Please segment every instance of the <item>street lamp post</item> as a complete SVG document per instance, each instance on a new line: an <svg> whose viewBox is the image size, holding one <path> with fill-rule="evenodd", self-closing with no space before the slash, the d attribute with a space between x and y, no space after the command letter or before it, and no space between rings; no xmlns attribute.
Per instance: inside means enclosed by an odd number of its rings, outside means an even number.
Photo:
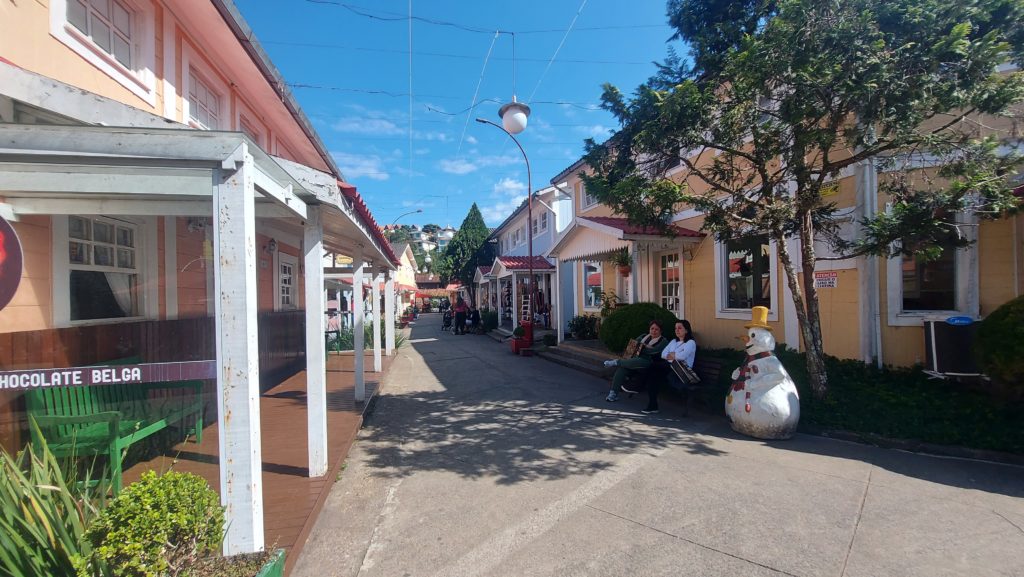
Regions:
<svg viewBox="0 0 1024 577"><path fill-rule="evenodd" d="M393 222L391 223L392 225L396 224L398 220L404 217L412 214L421 213L423 212L422 208L411 211L402 214L395 218Z"/></svg>
<svg viewBox="0 0 1024 577"><path fill-rule="evenodd" d="M476 118L477 122L491 125L503 131L518 147L524 159L526 165L528 182L528 197L527 201L528 217L527 229L528 251L529 312L530 316L528 320L532 325L535 312L535 287L532 239L533 235L532 226L532 180L529 160L525 151L514 135L523 131L526 127L530 109L527 105L517 102L513 94L513 100L503 105L498 111L502 119L502 125L483 118ZM518 306L513 302L513 307Z"/></svg>

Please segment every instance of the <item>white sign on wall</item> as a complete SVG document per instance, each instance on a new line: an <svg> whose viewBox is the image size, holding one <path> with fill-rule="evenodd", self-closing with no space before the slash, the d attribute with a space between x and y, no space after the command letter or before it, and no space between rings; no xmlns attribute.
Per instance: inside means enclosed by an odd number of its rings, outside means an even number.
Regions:
<svg viewBox="0 0 1024 577"><path fill-rule="evenodd" d="M824 288L836 288L838 280L838 271L822 271L818 272L814 272L814 286L819 289Z"/></svg>

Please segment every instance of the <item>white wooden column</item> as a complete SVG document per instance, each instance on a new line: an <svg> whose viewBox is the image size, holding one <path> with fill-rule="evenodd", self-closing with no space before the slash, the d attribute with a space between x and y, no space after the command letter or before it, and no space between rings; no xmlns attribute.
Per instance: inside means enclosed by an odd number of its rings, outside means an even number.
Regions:
<svg viewBox="0 0 1024 577"><path fill-rule="evenodd" d="M354 377L355 399L358 403L366 399L365 388L364 359L364 321L363 288L363 276L365 264L361 255L354 258L353 283L353 290L351 302L351 308L353 316L354 347Z"/></svg>
<svg viewBox="0 0 1024 577"><path fill-rule="evenodd" d="M389 271L386 273L385 292L385 321L386 340L385 344L386 350L386 355L391 356L394 354L395 344L396 305L395 298L395 271Z"/></svg>
<svg viewBox="0 0 1024 577"><path fill-rule="evenodd" d="M216 171L213 200L214 230L214 256L213 263L216 348L219 427L218 425L221 501L226 510L226 531L223 543L224 555L261 551L264 547L261 436L260 431L256 255L253 158L243 143L221 170Z"/></svg>
<svg viewBox="0 0 1024 577"><path fill-rule="evenodd" d="M309 477L318 477L326 474L328 465L327 446L327 417L325 328L326 322L323 259L323 232L319 208L309 207L304 229L304 286L305 300L307 409Z"/></svg>
<svg viewBox="0 0 1024 577"><path fill-rule="evenodd" d="M554 308L553 320L556 324L556 329L557 341L560 343L565 340L564 330L566 324L564 319L562 310L561 275L562 262L558 257L555 260L555 278L554 297L552 300ZM548 307L550 312L551 306Z"/></svg>
<svg viewBox="0 0 1024 577"><path fill-rule="evenodd" d="M382 371L381 331L381 309L380 302L382 279L382 272L374 272L371 281L371 306L373 337L373 344L374 372L379 373Z"/></svg>
<svg viewBox="0 0 1024 577"><path fill-rule="evenodd" d="M516 273L512 271L511 280L511 289L512 301L511 305L512 325L513 330L519 326L520 304L518 301L519 296L517 290L518 286L516 280Z"/></svg>

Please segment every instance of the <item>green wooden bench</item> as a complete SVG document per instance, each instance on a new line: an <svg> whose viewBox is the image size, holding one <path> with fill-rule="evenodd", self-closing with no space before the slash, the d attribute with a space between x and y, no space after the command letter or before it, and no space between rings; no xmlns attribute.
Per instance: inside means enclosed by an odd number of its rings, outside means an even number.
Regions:
<svg viewBox="0 0 1024 577"><path fill-rule="evenodd" d="M39 445L40 434L56 457L104 455L109 457L114 494L122 489L122 459L128 447L170 426L194 417L192 428L197 444L202 440L203 417L202 380L172 382L45 388L26 391L26 406L30 421L33 444ZM156 389L185 389L184 394L155 398L148 393ZM124 358L96 365L117 365L140 364L139 358Z"/></svg>

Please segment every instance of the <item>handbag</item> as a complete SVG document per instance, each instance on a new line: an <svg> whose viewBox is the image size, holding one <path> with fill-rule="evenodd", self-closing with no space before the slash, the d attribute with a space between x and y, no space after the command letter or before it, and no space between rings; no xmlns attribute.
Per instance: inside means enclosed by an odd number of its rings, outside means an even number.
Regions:
<svg viewBox="0 0 1024 577"><path fill-rule="evenodd" d="M642 348L640 341L637 339L630 339L625 348L622 358L625 359L630 359L639 356L640 352Z"/></svg>
<svg viewBox="0 0 1024 577"><path fill-rule="evenodd" d="M670 366L675 375L685 384L692 385L700 383L701 381L700 377L694 372L692 368L683 362L677 360L670 362Z"/></svg>

